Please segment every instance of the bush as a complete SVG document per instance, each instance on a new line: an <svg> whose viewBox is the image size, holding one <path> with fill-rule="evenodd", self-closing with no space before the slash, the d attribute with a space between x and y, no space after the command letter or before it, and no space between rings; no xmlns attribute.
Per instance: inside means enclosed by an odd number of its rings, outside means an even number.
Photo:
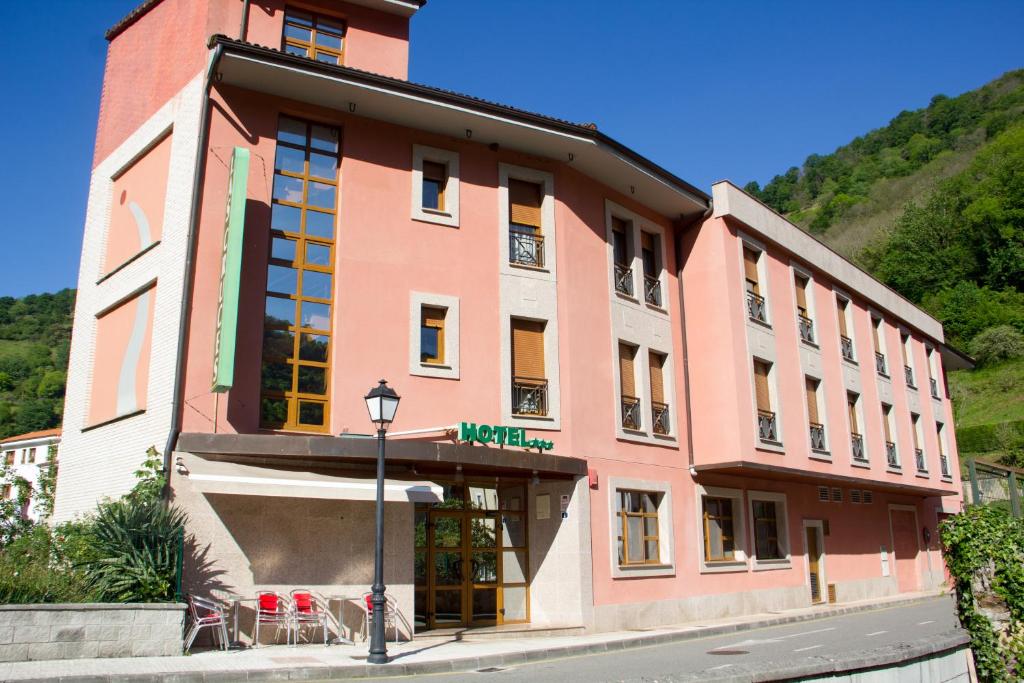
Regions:
<svg viewBox="0 0 1024 683"><path fill-rule="evenodd" d="M96 598L87 575L75 566L75 559L85 550L82 545L74 541L66 545L66 540L77 534L76 530L67 527L52 531L46 524L40 524L7 545L0 553L0 603L11 604L67 602L87 602Z"/></svg>
<svg viewBox="0 0 1024 683"><path fill-rule="evenodd" d="M1024 421L1013 421L964 427L956 430L956 435L958 450L962 453L983 453L1008 450L1024 446Z"/></svg>
<svg viewBox="0 0 1024 683"><path fill-rule="evenodd" d="M1024 335L1009 325L1001 325L986 329L977 335L969 344L968 350L980 366L992 365L999 362L1024 357Z"/></svg>

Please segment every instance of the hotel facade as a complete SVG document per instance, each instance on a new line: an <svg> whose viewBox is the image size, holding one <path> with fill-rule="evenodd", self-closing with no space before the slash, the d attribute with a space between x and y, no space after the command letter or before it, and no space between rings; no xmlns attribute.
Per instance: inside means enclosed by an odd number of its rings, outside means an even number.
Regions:
<svg viewBox="0 0 1024 683"><path fill-rule="evenodd" d="M945 345L940 323L727 181L702 191L596 129L407 81L409 21L423 3L417 0L330 1L147 0L111 30L86 221L69 374L55 520L67 520L129 490L149 446L165 454L172 498L191 518L184 586L198 594L307 587L332 595L360 595L372 582L374 442L362 395L382 377L403 397L387 445L386 582L411 630L520 624L525 628L620 629L933 590L945 582L935 525L961 507L959 471L945 372L970 362Z"/></svg>

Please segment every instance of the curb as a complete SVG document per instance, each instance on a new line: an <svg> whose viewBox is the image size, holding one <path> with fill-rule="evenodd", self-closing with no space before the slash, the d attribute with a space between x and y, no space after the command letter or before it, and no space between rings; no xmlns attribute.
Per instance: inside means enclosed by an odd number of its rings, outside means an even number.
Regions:
<svg viewBox="0 0 1024 683"><path fill-rule="evenodd" d="M949 597L942 594L900 599L887 602L825 608L820 611L774 617L753 621L687 629L615 640L555 647L547 649L501 653L483 656L409 663L395 662L381 665L354 664L335 666L302 666L291 668L271 668L151 673L120 673L104 675L61 676L59 683L216 683L232 681L266 681L376 678L463 672L492 667L511 667L539 661L648 647L769 627L817 620L849 614L900 607ZM762 669L748 671L737 678L738 671L719 678L703 676L699 680L736 681L773 680L880 667L897 662L908 661L957 648L970 641L963 631L953 631L940 637L855 653L835 658L810 657L796 665L778 668L770 673ZM9 680L43 680L37 678ZM678 680L698 680L684 677Z"/></svg>

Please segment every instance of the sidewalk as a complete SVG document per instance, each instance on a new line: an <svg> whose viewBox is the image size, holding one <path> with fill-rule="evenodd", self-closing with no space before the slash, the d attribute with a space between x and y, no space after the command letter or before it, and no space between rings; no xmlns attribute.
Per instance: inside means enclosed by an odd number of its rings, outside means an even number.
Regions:
<svg viewBox="0 0 1024 683"><path fill-rule="evenodd" d="M351 646L301 645L297 647L272 646L240 651L207 651L190 656L17 662L0 664L0 681L45 680L80 683L119 681L190 682L257 680L299 680L413 675L474 670L490 667L504 667L536 661L661 644L932 600L950 598L930 592L897 596L893 598L810 608L650 629L642 631L625 631L584 635L475 640L461 640L461 634L420 638L408 643L388 644L393 661L389 664L372 666L365 663L368 645L361 643Z"/></svg>

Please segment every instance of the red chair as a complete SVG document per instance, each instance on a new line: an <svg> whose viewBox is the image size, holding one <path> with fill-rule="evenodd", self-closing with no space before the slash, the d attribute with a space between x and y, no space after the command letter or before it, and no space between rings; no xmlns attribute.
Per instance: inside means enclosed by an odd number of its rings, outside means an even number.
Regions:
<svg viewBox="0 0 1024 683"><path fill-rule="evenodd" d="M326 601L307 589L297 589L291 591L291 600L296 631L296 641L298 640L299 632L302 626L313 626L314 634L317 627L321 628L323 632L324 645L328 645L328 621L329 617Z"/></svg>
<svg viewBox="0 0 1024 683"><path fill-rule="evenodd" d="M184 650L188 651L201 629L207 627L211 627L214 640L222 650L227 650L229 642L226 621L226 613L222 605L210 600L190 594L187 597L188 606L192 624L185 641Z"/></svg>
<svg viewBox="0 0 1024 683"><path fill-rule="evenodd" d="M292 633L295 626L295 621L290 601L286 596L273 591L258 591L257 596L257 608L255 630L253 644L254 648L259 646L259 634L261 625L275 625L277 629L275 636L275 641L283 625L287 630L287 643L291 644Z"/></svg>
<svg viewBox="0 0 1024 683"><path fill-rule="evenodd" d="M389 627L393 629L395 638L394 642L398 644L400 635L397 620L397 604L394 598L390 594L385 594L384 617L385 641L386 639L386 632ZM363 638L364 642L368 638L373 621L373 615L372 592L364 593L365 610L365 614Z"/></svg>

